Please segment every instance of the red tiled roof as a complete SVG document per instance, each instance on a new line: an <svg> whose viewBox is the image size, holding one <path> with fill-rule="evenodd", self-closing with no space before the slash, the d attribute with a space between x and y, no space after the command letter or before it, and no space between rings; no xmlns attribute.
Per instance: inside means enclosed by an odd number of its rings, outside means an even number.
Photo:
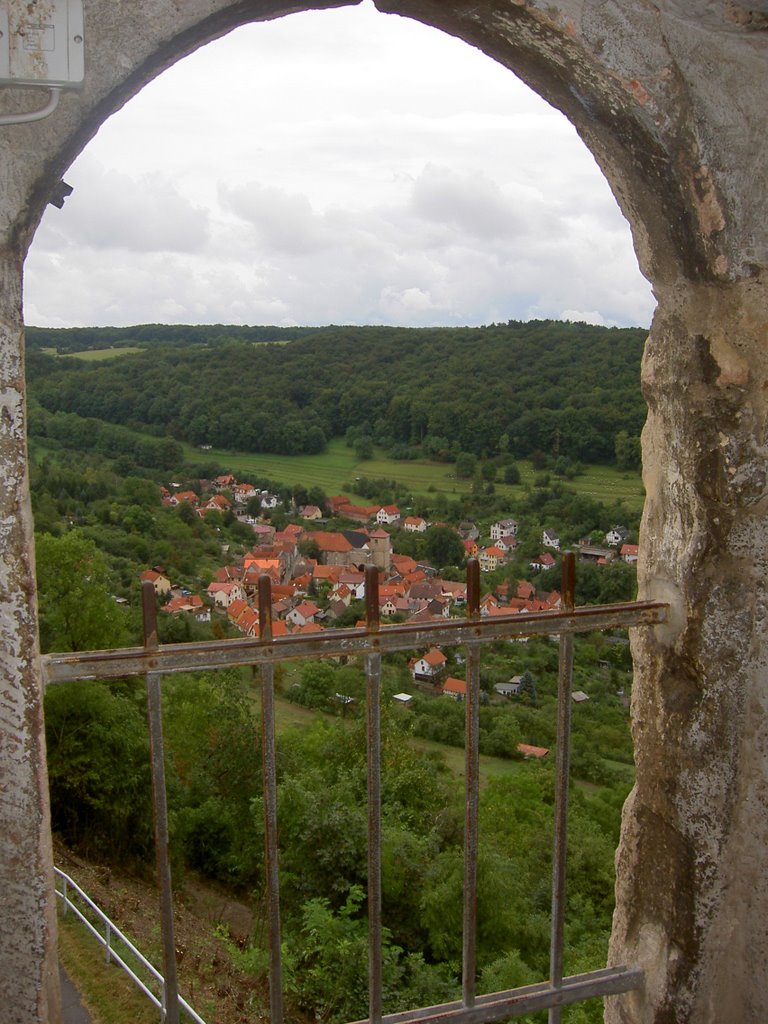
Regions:
<svg viewBox="0 0 768 1024"><path fill-rule="evenodd" d="M321 552L330 552L345 553L352 550L352 544L340 533L334 533L318 531L309 534L310 539L316 542Z"/></svg>
<svg viewBox="0 0 768 1024"><path fill-rule="evenodd" d="M446 663L447 659L446 656L436 648L431 648L426 654L422 656L422 659L432 666L439 666Z"/></svg>
<svg viewBox="0 0 768 1024"><path fill-rule="evenodd" d="M549 751L549 748L544 748L527 744L519 743L516 749L526 757L531 757L542 758L548 755Z"/></svg>
<svg viewBox="0 0 768 1024"><path fill-rule="evenodd" d="M467 691L467 686L466 681L453 677L447 677L442 687L443 692L456 693L463 695L466 695Z"/></svg>
<svg viewBox="0 0 768 1024"><path fill-rule="evenodd" d="M320 608L313 602L307 601L296 606L295 611L304 618L308 618L317 614Z"/></svg>
<svg viewBox="0 0 768 1024"><path fill-rule="evenodd" d="M229 618L236 622L240 616L249 607L246 601L239 599L232 602L227 609L227 614Z"/></svg>

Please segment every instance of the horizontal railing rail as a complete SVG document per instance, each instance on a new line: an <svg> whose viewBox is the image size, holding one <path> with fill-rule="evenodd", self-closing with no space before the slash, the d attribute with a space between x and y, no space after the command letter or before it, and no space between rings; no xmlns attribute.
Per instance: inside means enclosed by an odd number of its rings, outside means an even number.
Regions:
<svg viewBox="0 0 768 1024"><path fill-rule="evenodd" d="M623 604L584 606L568 611L520 613L478 619L453 619L415 624L386 625L373 635L367 627L348 629L330 629L325 632L294 636L288 635L268 640L249 638L167 644L149 652L144 646L99 651L55 653L44 655L42 660L47 684L52 684L85 679L104 679L152 673L166 674L215 669L235 665L256 665L316 657L363 654L375 650L382 655L425 646L454 646L472 642L483 644L514 637L576 633L658 624L664 621L667 606L659 602L632 602Z"/></svg>
<svg viewBox="0 0 768 1024"><path fill-rule="evenodd" d="M161 1021L166 1017L166 989L164 977L121 930L71 877L54 865L56 883L55 890L62 903L64 916L71 912L106 950L106 962L114 962L128 975L140 990L160 1011ZM115 941L119 942L140 968L154 979L160 995L156 994L127 962L115 945ZM179 1006L195 1024L206 1023L180 995L178 999ZM72 894L90 911L90 917L73 901ZM99 929L99 925L104 929L103 934ZM96 918L96 925L91 918Z"/></svg>

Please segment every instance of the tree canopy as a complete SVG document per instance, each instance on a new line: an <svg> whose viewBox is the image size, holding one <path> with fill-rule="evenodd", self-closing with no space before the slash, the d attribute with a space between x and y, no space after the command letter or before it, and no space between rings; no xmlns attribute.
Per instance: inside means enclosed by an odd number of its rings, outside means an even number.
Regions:
<svg viewBox="0 0 768 1024"><path fill-rule="evenodd" d="M120 446L116 426L144 426L155 446L178 439L197 445L282 454L319 453L329 438L346 435L366 451L376 443L407 459L420 450L431 457L463 459L457 470L466 475L469 456L526 458L536 451L577 461L634 464L645 408L639 385L639 363L646 332L555 321L531 321L467 328L328 327L321 329L294 329L288 336L276 328L177 327L163 331L134 328L130 340L144 350L100 363L44 355L40 347L44 338L50 347L71 352L86 344L83 335L34 331L27 373L40 411L30 418L33 432L56 437L68 432L106 434L93 444ZM170 458L173 451L155 447L142 454L143 464L156 465ZM103 329L116 343L127 342L117 329ZM105 336L90 331L91 344L105 343ZM83 427L65 415L89 421Z"/></svg>

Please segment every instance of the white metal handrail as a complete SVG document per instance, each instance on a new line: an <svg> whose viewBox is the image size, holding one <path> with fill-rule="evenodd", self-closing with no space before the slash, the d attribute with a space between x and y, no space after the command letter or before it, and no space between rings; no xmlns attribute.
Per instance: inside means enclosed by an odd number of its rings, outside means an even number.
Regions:
<svg viewBox="0 0 768 1024"><path fill-rule="evenodd" d="M54 866L56 881L55 891L62 901L64 914L71 910L90 932L105 948L107 963L114 961L123 969L140 989L160 1011L162 1021L166 1016L166 989L164 977L71 877ZM121 943L148 974L154 978L161 993L160 998L152 990L126 962L114 946L115 938ZM180 1006L195 1024L207 1024L181 996L177 998ZM104 934L72 900L70 893L74 893L90 910L104 930Z"/></svg>

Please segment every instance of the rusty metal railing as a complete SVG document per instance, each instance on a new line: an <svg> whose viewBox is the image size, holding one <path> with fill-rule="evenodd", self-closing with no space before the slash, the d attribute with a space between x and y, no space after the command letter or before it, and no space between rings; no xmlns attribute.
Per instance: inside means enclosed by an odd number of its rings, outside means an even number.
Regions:
<svg viewBox="0 0 768 1024"><path fill-rule="evenodd" d="M550 1024L559 1024L561 1006L591 998L617 994L642 987L642 970L620 965L564 978L564 935L571 701L574 635L579 632L654 625L664 621L666 606L655 601L599 606L575 607L575 558L568 552L562 558L561 610L484 618L480 614L480 579L477 559L468 560L467 618L380 627L377 570L371 566L366 571L366 627L273 638L271 583L266 575L258 583L259 637L186 644L158 645L153 585L144 583L144 646L116 650L50 654L42 657L47 684L57 684L75 680L143 676L147 683L158 874L166 982L168 987L167 1022L178 1023L178 1002L160 711L160 679L166 674L248 665L259 666L262 685L262 730L267 898L270 948L270 1024L282 1024L284 1015L282 978L277 823L274 665L285 660L362 655L367 679L369 991L369 1024L487 1024L548 1008ZM463 645L467 646L467 682L465 764L465 816L462 999L454 1002L387 1015L382 1014L381 775L380 690L382 654L428 647ZM481 647L496 640L535 635L559 635L560 642L549 981L486 995L476 995L477 874L479 797L479 704Z"/></svg>

